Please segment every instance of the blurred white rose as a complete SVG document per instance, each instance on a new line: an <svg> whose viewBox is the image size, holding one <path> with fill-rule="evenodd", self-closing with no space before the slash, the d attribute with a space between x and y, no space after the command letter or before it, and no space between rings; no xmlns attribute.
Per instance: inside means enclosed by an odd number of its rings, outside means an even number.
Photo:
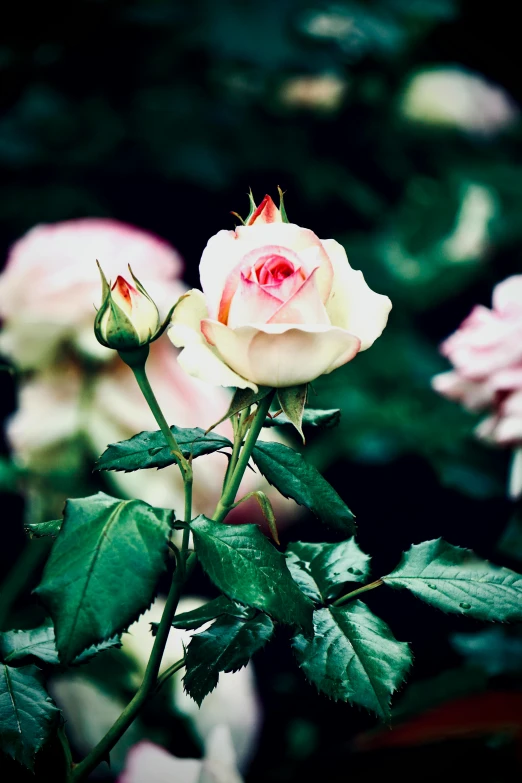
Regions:
<svg viewBox="0 0 522 783"><path fill-rule="evenodd" d="M181 681L183 670L173 675L164 687L171 690L172 706L190 719L199 738L205 743L209 740L214 727L219 724L225 725L230 732L240 768L244 769L256 746L262 718L260 702L257 695L252 664L235 672L221 673L216 689L206 697L200 707L184 692ZM138 663L137 687L141 680L151 653L154 640L150 628L151 622L160 622L165 603L163 599L157 599L151 608L140 617L122 637L123 650ZM203 626L197 631L171 630L162 661L162 671L181 659L193 634L202 630L207 626ZM178 613L192 611L206 602L202 598L188 597L180 601Z"/></svg>
<svg viewBox="0 0 522 783"><path fill-rule="evenodd" d="M348 87L347 81L334 73L324 73L322 74L297 76L286 79L281 86L279 92L279 98L282 103L291 108L299 108L325 112L333 112L341 106Z"/></svg>
<svg viewBox="0 0 522 783"><path fill-rule="evenodd" d="M145 741L133 747L128 755L124 771L117 783L242 783L242 779L237 770L233 743L228 728L224 726L215 726L205 745L205 757L200 760L175 757L156 745Z"/></svg>
<svg viewBox="0 0 522 783"><path fill-rule="evenodd" d="M414 74L406 86L401 100L401 111L406 118L412 121L435 126L453 128L471 133L490 134L502 131L512 125L518 117L518 110L511 98L501 87L492 84L480 75L456 66L424 69Z"/></svg>

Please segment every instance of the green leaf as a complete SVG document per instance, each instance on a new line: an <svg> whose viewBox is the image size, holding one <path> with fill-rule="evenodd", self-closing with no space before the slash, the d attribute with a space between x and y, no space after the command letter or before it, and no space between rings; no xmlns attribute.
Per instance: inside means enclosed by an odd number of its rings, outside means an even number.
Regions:
<svg viewBox="0 0 522 783"><path fill-rule="evenodd" d="M298 452L281 444L262 441L258 441L252 455L254 461L266 479L286 497L290 497L298 503L306 507L326 524L346 533L355 533L354 516L339 495L314 467L306 462Z"/></svg>
<svg viewBox="0 0 522 783"><path fill-rule="evenodd" d="M44 687L42 673L34 666L15 668L0 663L0 749L33 772L35 756L49 738L56 723L59 711L52 701Z"/></svg>
<svg viewBox="0 0 522 783"><path fill-rule="evenodd" d="M52 622L49 618L43 625L32 629L18 630L12 630L0 634L0 660L5 663L17 665L32 663L38 661L55 666L60 663L56 647L54 627ZM99 652L112 648L122 646L118 635L97 645L92 646L83 651L72 661L73 665L86 662Z"/></svg>
<svg viewBox="0 0 522 783"><path fill-rule="evenodd" d="M290 575L284 556L271 544L255 525L226 525L200 516L191 523L196 550L203 568L217 587L232 599L265 612L284 623L295 624L306 629L311 628L312 605L303 595Z"/></svg>
<svg viewBox="0 0 522 783"><path fill-rule="evenodd" d="M340 409L329 409L325 410L305 408L302 417L302 427L329 428L337 426L341 418L341 413ZM284 426L293 425L289 418L283 414L273 417L267 417L263 426L268 428L278 426Z"/></svg>
<svg viewBox="0 0 522 783"><path fill-rule="evenodd" d="M110 445L100 457L94 466L97 471L109 470L130 472L140 469L156 468L160 469L176 463L171 448L167 443L161 431L150 432L144 431L127 440ZM207 434L200 428L182 428L174 426L171 429L185 457L196 458L232 446L231 442L223 436L213 433Z"/></svg>
<svg viewBox="0 0 522 783"><path fill-rule="evenodd" d="M221 423L250 406L262 400L272 391L272 387L259 386L257 393L250 389L241 389L237 388L227 411L224 415L207 430L208 433Z"/></svg>
<svg viewBox="0 0 522 783"><path fill-rule="evenodd" d="M218 682L220 672L236 671L246 665L253 654L263 647L273 634L274 628L272 620L265 614L260 614L250 619L225 615L218 618L209 629L192 637L186 652L186 673L183 679L185 691L200 705L207 694L214 690Z"/></svg>
<svg viewBox="0 0 522 783"><path fill-rule="evenodd" d="M390 715L390 698L403 681L412 661L411 653L407 644L396 640L388 626L371 612L362 601L354 601L346 606L317 609L314 613L314 635L311 640L300 634L294 636L294 647L297 659L306 676L320 690L333 699L352 702L374 712L384 720Z"/></svg>
<svg viewBox="0 0 522 783"><path fill-rule="evenodd" d="M298 386L282 388L278 390L278 399L284 414L301 436L303 443L305 443L305 439L302 427L304 410L307 397L308 384L303 384Z"/></svg>
<svg viewBox="0 0 522 783"><path fill-rule="evenodd" d="M156 509L139 500L117 500L101 492L91 497L67 501L62 528L49 557L41 582L36 591L48 609L54 621L58 651L62 663L71 663L79 654L92 645L111 638L129 626L150 604L154 596L159 576L165 570L167 549L172 512Z"/></svg>
<svg viewBox="0 0 522 783"><path fill-rule="evenodd" d="M342 542L330 544L326 543L312 543L296 542L289 545L286 552L287 563L292 575L304 594L316 602L322 603L337 596L340 587L347 582L363 581L368 577L370 557L361 551L355 542L354 537Z"/></svg>
<svg viewBox="0 0 522 783"><path fill-rule="evenodd" d="M175 616L171 626L177 629L183 629L192 630L223 615L229 615L235 617L248 617L253 611L253 610L235 602L222 595L215 599L192 611L181 613Z"/></svg>
<svg viewBox="0 0 522 783"><path fill-rule="evenodd" d="M407 589L418 597L444 611L467 615L476 619L501 622L522 620L522 575L480 559L471 551L449 544L440 538L412 546L408 552L404 553L398 567L382 580L391 587Z"/></svg>
<svg viewBox="0 0 522 783"><path fill-rule="evenodd" d="M51 537L56 538L61 528L63 522L63 518L58 520L54 520L43 522L38 522L28 523L25 525L25 529L31 538Z"/></svg>

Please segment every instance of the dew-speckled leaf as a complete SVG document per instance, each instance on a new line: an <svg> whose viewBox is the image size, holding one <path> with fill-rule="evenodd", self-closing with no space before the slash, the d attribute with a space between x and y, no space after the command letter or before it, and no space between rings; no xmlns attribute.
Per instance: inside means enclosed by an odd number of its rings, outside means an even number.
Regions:
<svg viewBox="0 0 522 783"><path fill-rule="evenodd" d="M164 468L176 462L170 446L161 431L144 431L127 440L112 444L108 447L95 464L95 469L99 471L108 470L129 472L141 469ZM215 433L206 434L201 428L182 428L174 426L171 429L185 457L195 458L218 451L224 448L231 447L231 442L225 437Z"/></svg>
<svg viewBox="0 0 522 783"><path fill-rule="evenodd" d="M43 522L27 523L24 528L31 538L40 538L49 536L50 537L56 538L61 528L64 519L60 519L56 520L52 520Z"/></svg>
<svg viewBox="0 0 522 783"><path fill-rule="evenodd" d="M50 737L56 725L59 711L52 701L43 684L43 675L36 666L13 667L0 663L0 750L8 755L32 771L36 755Z"/></svg>
<svg viewBox="0 0 522 783"><path fill-rule="evenodd" d="M353 534L355 530L354 515L336 491L324 478L315 467L307 463L299 453L288 447L278 443L258 441L251 456L261 472L271 484L277 488L285 497L289 497L307 508L326 524L345 533Z"/></svg>
<svg viewBox="0 0 522 783"><path fill-rule="evenodd" d="M356 582L363 581L368 577L370 557L362 552L353 537L345 541L338 543L315 543L295 542L289 545L286 552L287 564L294 579L305 594L315 602L322 603L337 596L342 585L348 582Z"/></svg>
<svg viewBox="0 0 522 783"><path fill-rule="evenodd" d="M272 620L265 614L260 614L249 619L224 615L218 618L207 630L193 636L186 651L186 673L183 680L185 691L200 705L207 694L214 690L218 682L220 672L236 671L246 665L251 657L264 646L273 634L274 626Z"/></svg>
<svg viewBox="0 0 522 783"><path fill-rule="evenodd" d="M140 500L119 500L102 493L90 497L67 501L63 525L46 565L41 582L36 591L46 606L54 622L58 650L61 663L69 663L90 646L112 638L130 625L150 604L154 597L159 577L165 568L172 513L152 507Z"/></svg>
<svg viewBox="0 0 522 783"><path fill-rule="evenodd" d="M333 699L352 702L374 712L383 719L389 718L391 696L402 683L411 664L412 657L407 643L397 641L388 626L371 612L365 604L359 600L342 607L321 608L314 612L314 635L311 640L300 634L294 637L293 645L300 666L307 677L321 691Z"/></svg>
<svg viewBox="0 0 522 783"><path fill-rule="evenodd" d="M470 550L458 547L438 538L415 545L404 554L397 568L382 580L392 588L404 588L428 603L444 611L462 614L481 620L506 622L522 620L522 575L480 559Z"/></svg>
<svg viewBox="0 0 522 783"><path fill-rule="evenodd" d="M196 551L204 569L213 582L225 595L242 603L265 612L281 622L297 625L306 629L311 629L312 604L305 597L291 577L285 558L268 540L255 525L226 525L200 516L191 523Z"/></svg>

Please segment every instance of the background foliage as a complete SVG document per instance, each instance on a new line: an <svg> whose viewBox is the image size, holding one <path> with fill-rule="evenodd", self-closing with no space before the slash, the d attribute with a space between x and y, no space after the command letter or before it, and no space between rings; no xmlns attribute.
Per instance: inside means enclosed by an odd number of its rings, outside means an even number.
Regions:
<svg viewBox="0 0 522 783"><path fill-rule="evenodd" d="M246 212L248 186L259 197L282 185L290 219L344 243L353 266L363 270L370 285L394 301L389 328L373 349L317 384L313 407L342 408L340 429L309 435L308 453L357 516L359 546L373 555L373 573L389 573L409 543L440 537L519 570L522 545L508 526L514 510L504 497L508 455L485 448L471 437L476 419L431 392L429 378L446 366L436 348L476 303L488 304L493 284L520 269L522 190L521 124L495 137L409 123L400 113L401 98L409 78L419 67L454 64L476 70L521 98L522 87L513 64L519 46L507 0L491 5L449 0L381 0L327 4L301 0L215 0L127 2L78 0L74 4L16 5L11 23L0 32L1 101L0 130L0 240L3 251L34 223L92 215L110 216L158 232L178 248L186 260L186 279L197 285L197 263L208 236L234 223L229 210ZM376 726L373 718L341 703L328 702L303 681L287 648L277 640L257 655L257 670L267 718L262 740L248 780L291 781L320 772L331 781L363 773L368 779L400 769L403 780L417 779L419 764L427 781L462 763L476 780L507 780L513 773L520 720L509 735L499 733L503 705L488 708L494 728L477 730L440 747L423 743L365 753L361 733ZM508 655L521 638L515 627L481 643L484 625L427 609L407 594L376 591L367 601L400 638L410 641L415 655L414 684L396 700L398 715L414 715L453 696L479 693L482 699L519 685L522 667ZM334 108L292 104L286 96L292 79L328 73L345 83L343 100ZM484 245L458 259L448 249L467 199L478 195L487 206ZM2 558L9 565L21 541L21 500L6 498L11 539ZM285 539L320 540L325 531L311 515ZM444 717L447 737L467 720L454 706ZM4 376L6 414L14 405L10 381ZM194 586L211 594L208 582ZM172 750L183 749L174 737Z"/></svg>

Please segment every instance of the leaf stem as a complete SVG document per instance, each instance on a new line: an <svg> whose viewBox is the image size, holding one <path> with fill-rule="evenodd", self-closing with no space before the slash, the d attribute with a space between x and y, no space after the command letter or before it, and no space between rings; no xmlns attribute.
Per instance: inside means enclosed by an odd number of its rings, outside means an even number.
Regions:
<svg viewBox="0 0 522 783"><path fill-rule="evenodd" d="M72 783L77 783L85 779L101 762L107 758L111 750L132 723L145 702L156 688L161 660L184 583L190 574L196 562L196 556L193 552L186 558L187 551L182 546L182 557L186 567L175 570L163 615L159 624L153 647L140 688L108 732L82 762L75 766L72 775Z"/></svg>
<svg viewBox="0 0 522 783"><path fill-rule="evenodd" d="M373 582L356 589L345 595L335 600L332 605L335 606L340 606L356 597L358 595L376 588L384 584L383 579L379 579Z"/></svg>
<svg viewBox="0 0 522 783"><path fill-rule="evenodd" d="M242 479L258 437L263 426L275 392L273 389L268 395L258 402L258 406L243 446L239 453L235 467L224 487L222 495L217 505L212 520L221 522L232 508Z"/></svg>
<svg viewBox="0 0 522 783"><path fill-rule="evenodd" d="M180 447L165 418L150 384L146 373L145 364L131 367L137 382L154 417L170 447L185 481L189 478L191 479L192 471L190 464L183 455Z"/></svg>
<svg viewBox="0 0 522 783"><path fill-rule="evenodd" d="M182 668L185 666L185 659L184 657L169 667L158 677L155 690L157 692L169 678Z"/></svg>

